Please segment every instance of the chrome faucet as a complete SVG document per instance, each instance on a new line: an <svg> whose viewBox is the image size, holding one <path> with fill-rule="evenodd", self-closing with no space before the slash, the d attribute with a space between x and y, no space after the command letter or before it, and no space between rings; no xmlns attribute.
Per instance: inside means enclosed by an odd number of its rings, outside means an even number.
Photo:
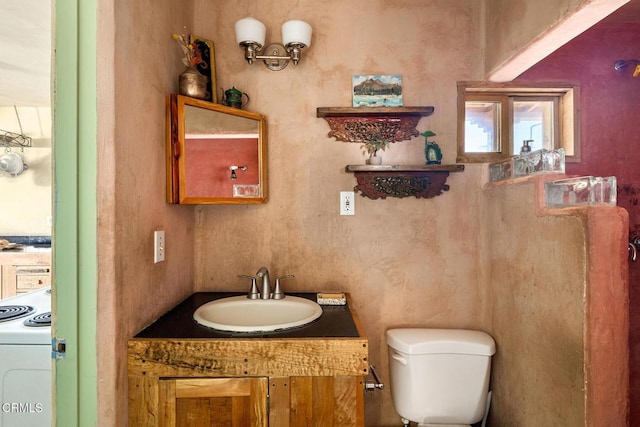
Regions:
<svg viewBox="0 0 640 427"><path fill-rule="evenodd" d="M277 300L285 298L285 294L282 290L280 283L281 280L294 278L294 275L287 275L275 278L275 288L273 292L271 292L270 276L267 267L261 267L256 274L257 278L253 276L243 275L239 275L236 277L243 279L251 279L251 288L247 296L248 299L262 299L264 300L273 299ZM262 279L262 289L259 291L256 283L258 278Z"/></svg>
<svg viewBox="0 0 640 427"><path fill-rule="evenodd" d="M261 267L256 274L257 277L262 279L261 299L271 299L270 279L268 269L265 267Z"/></svg>

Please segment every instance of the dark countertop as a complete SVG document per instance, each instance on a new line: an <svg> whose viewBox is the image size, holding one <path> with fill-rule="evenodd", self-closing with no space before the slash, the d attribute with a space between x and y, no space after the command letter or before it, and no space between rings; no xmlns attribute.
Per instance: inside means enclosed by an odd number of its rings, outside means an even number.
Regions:
<svg viewBox="0 0 640 427"><path fill-rule="evenodd" d="M4 239L18 246L16 247L5 248L4 250L0 250L0 253L36 253L40 252L49 253L51 252L51 236L0 236L0 239Z"/></svg>
<svg viewBox="0 0 640 427"><path fill-rule="evenodd" d="M51 236L44 236L12 235L10 236L0 236L0 239L5 239L12 243L20 244L25 246L40 247L51 247Z"/></svg>
<svg viewBox="0 0 640 427"><path fill-rule="evenodd" d="M316 320L306 325L282 331L252 333L240 332L226 332L217 330L200 325L193 318L194 311L201 305L213 300L244 294L236 292L200 292L192 295L135 336L137 338L191 339L196 338L230 338L234 337L245 338L326 338L330 337L345 338L355 338L359 337L358 331L348 306L322 306L323 314ZM292 293L292 295L316 301L316 293Z"/></svg>
<svg viewBox="0 0 640 427"><path fill-rule="evenodd" d="M31 253L51 253L52 251L50 246L21 246L0 250L0 254Z"/></svg>

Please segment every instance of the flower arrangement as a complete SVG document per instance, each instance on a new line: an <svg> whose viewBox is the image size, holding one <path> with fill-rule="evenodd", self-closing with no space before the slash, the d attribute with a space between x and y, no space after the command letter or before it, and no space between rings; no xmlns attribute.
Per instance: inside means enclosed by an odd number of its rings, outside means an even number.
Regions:
<svg viewBox="0 0 640 427"><path fill-rule="evenodd" d="M183 34L173 34L173 39L177 41L182 51L184 56L182 59L183 64L188 67L193 67L202 62L201 52L199 50L197 45L189 42L188 36L186 34L186 28L185 26Z"/></svg>
<svg viewBox="0 0 640 427"><path fill-rule="evenodd" d="M383 151L390 145L390 141L383 140L379 136L375 136L371 141L366 141L361 147L364 155L368 155L371 157L376 155L377 151L381 150Z"/></svg>

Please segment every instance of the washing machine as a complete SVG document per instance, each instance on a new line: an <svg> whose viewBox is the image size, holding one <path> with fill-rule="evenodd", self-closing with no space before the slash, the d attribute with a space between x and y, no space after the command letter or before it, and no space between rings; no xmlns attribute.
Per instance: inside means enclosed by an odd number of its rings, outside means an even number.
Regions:
<svg viewBox="0 0 640 427"><path fill-rule="evenodd" d="M0 300L0 427L45 427L52 425L52 369L51 346L51 288L44 288L31 292Z"/></svg>

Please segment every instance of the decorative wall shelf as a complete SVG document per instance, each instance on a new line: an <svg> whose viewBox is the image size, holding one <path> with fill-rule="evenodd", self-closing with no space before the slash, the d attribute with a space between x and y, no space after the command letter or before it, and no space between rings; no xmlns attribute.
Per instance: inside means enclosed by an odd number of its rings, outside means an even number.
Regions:
<svg viewBox="0 0 640 427"><path fill-rule="evenodd" d="M464 172L464 164L454 165L347 165L345 171L354 173L358 183L354 188L354 192L361 192L361 196L373 199L391 197L402 198L412 196L419 198L431 198L439 195L449 190L446 180L450 172Z"/></svg>
<svg viewBox="0 0 640 427"><path fill-rule="evenodd" d="M331 129L327 136L334 137L337 141L363 143L377 138L393 142L408 140L419 135L416 127L421 117L425 117L434 113L434 107L427 106L423 107L323 107L317 108L317 117L326 119Z"/></svg>

